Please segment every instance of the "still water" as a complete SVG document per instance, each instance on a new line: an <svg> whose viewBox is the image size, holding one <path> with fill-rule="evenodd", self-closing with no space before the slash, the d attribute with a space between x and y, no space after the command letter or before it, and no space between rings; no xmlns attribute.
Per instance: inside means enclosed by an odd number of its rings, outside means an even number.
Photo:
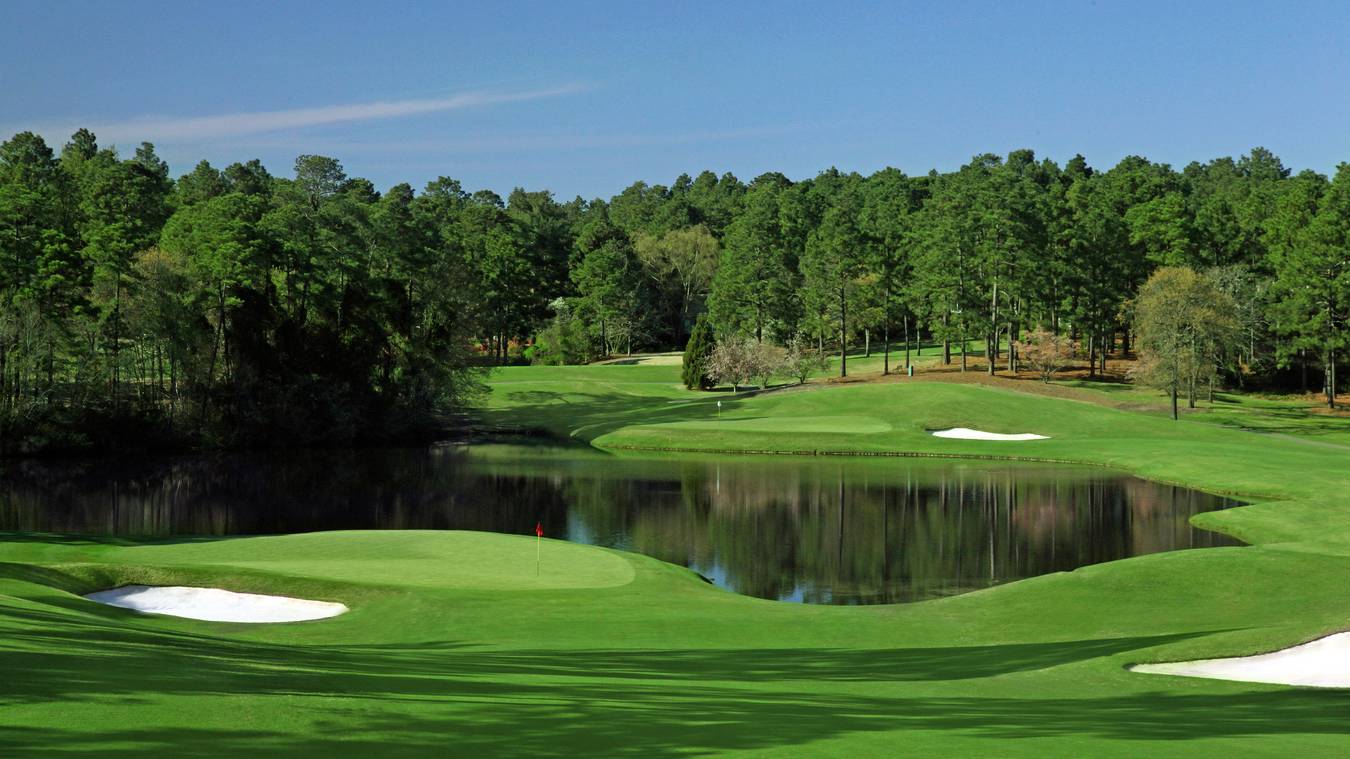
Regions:
<svg viewBox="0 0 1350 759"><path fill-rule="evenodd" d="M752 596L812 603L866 604L911 601L956 594L1024 578L1147 553L1236 543L1188 525L1190 515L1236 504L1229 499L1097 469L995 462L794 457L628 457L585 451L487 445L375 450L216 455L120 461L26 461L0 464L0 530L125 536L244 535L343 529L467 529L530 534L541 521L547 536L639 552L690 567L720 586Z"/></svg>

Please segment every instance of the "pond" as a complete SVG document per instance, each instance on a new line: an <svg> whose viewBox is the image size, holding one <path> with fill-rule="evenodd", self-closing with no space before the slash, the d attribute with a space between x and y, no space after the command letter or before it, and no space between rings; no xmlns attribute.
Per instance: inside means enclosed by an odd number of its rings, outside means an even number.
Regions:
<svg viewBox="0 0 1350 759"><path fill-rule="evenodd" d="M1094 468L991 462L895 458L631 456L534 447L445 445L426 448L190 456L125 460L27 460L0 465L0 530L127 536L242 535L345 529L466 529L528 534L542 521L546 536L634 551L690 567L719 586L761 598L817 603L856 604L904 602L951 595L1033 576L1149 553L1238 543L1188 525L1191 514L1236 505L1229 499Z"/></svg>

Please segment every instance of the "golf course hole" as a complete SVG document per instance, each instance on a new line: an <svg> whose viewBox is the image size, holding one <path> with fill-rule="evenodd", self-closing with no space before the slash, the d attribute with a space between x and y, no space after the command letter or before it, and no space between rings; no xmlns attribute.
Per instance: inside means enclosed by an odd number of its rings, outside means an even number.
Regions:
<svg viewBox="0 0 1350 759"><path fill-rule="evenodd" d="M1350 632L1341 632L1299 645L1277 651L1259 655L1178 662L1134 665L1130 668L1134 673L1161 674L1271 684L1345 688L1350 687Z"/></svg>
<svg viewBox="0 0 1350 759"><path fill-rule="evenodd" d="M235 592L221 589L179 586L156 586L130 585L88 594L83 597L96 602L149 614L167 615L199 620L250 623L272 623L306 621L333 617L349 611L345 604L292 598L288 597Z"/></svg>
<svg viewBox="0 0 1350 759"><path fill-rule="evenodd" d="M935 437L955 439L998 441L1024 441L1048 439L1048 436L1031 433L1022 433L1008 434L989 432L961 427L935 431L931 433Z"/></svg>

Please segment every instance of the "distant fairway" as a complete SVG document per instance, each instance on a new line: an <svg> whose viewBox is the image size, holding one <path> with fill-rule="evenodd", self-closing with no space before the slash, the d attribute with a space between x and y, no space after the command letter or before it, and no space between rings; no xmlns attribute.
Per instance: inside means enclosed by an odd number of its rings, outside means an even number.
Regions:
<svg viewBox="0 0 1350 759"><path fill-rule="evenodd" d="M716 420L682 421L636 426L641 429L722 431L733 435L744 432L805 433L872 434L891 431L893 427L889 423L872 418L857 416L821 416L817 417L794 417L783 419L767 418L738 418L721 421Z"/></svg>
<svg viewBox="0 0 1350 759"><path fill-rule="evenodd" d="M598 362L597 365L633 365L656 366L682 366L683 360L683 354L678 352L668 352L670 353L638 354L631 356L613 358Z"/></svg>

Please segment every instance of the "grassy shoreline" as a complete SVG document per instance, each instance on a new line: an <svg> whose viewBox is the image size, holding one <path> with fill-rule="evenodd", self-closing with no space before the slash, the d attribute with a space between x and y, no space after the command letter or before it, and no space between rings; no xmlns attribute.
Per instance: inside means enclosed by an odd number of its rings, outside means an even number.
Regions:
<svg viewBox="0 0 1350 759"><path fill-rule="evenodd" d="M1215 423L1198 414L1175 423L1165 418L1160 403L1155 411L1132 411L1094 402L1088 389L1075 398L1057 398L985 385L927 381L921 378L874 384L815 385L800 391L764 393L751 398L689 393L678 387L676 375L619 366L597 375L592 367L567 367L528 374L538 368L501 370L483 417L490 422L509 420L545 429L558 438L610 450L841 455L914 456L1024 460L1104 466L1151 479L1252 500L1251 506L1218 516L1202 515L1198 522L1249 542L1259 539L1249 518L1260 515L1264 502L1318 501L1347 481L1336 470L1350 446L1318 440L1320 435L1339 442L1350 419L1329 431L1310 427L1307 435L1289 440ZM1019 443L942 440L927 434L929 429L963 426L1002 432L1032 431L1052 434L1050 440ZM866 433L848 433L848 422L862 418L883 421L890 429ZM802 421L836 422L839 429L801 432ZM1290 519L1271 539L1283 539L1298 519ZM1288 472L1307 470L1309 477L1291 478ZM1307 531L1317 539L1329 536L1318 530ZM596 401L597 386L606 397Z"/></svg>

